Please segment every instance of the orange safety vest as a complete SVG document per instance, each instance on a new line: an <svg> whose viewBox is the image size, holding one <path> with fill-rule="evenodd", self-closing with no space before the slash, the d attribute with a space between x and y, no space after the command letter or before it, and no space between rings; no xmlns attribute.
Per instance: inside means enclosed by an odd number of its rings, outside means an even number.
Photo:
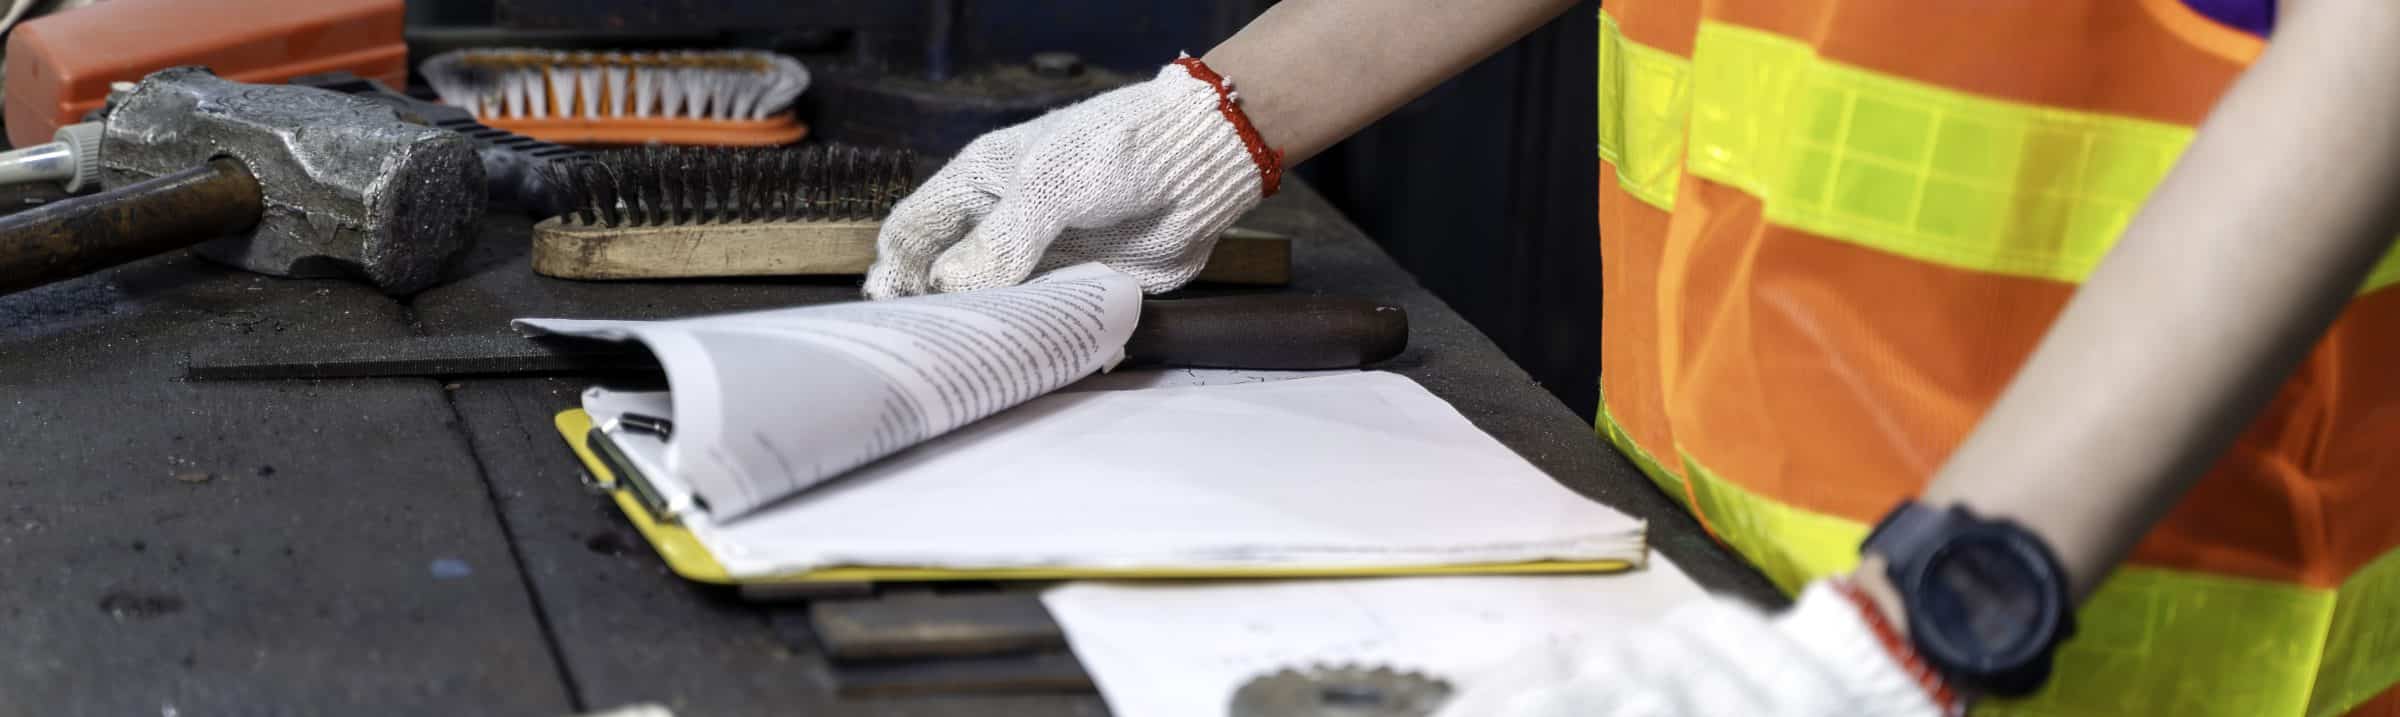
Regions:
<svg viewBox="0 0 2400 717"><path fill-rule="evenodd" d="M1850 567L1870 523L1923 485L1973 426L2187 144L2216 99L2263 47L2255 37L2215 23L2172 0L1613 0L1602 10L1599 97L1600 219L1604 282L1601 433L1726 542L1787 590ZM2273 404L2080 611L2081 632L2062 648L2055 678L2036 698L1983 706L2004 714L2318 715L2400 709L2400 506L2400 288L2400 264L2388 256Z"/></svg>

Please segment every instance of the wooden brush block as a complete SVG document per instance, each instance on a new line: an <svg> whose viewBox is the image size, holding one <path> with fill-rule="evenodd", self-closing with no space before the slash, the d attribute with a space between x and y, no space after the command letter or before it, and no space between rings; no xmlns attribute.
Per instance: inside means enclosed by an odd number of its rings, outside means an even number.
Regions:
<svg viewBox="0 0 2400 717"><path fill-rule="evenodd" d="M1096 688L1076 657L1064 649L1037 653L959 658L839 662L829 666L837 694L846 697L872 697L956 694L1065 694L1093 692Z"/></svg>
<svg viewBox="0 0 2400 717"><path fill-rule="evenodd" d="M550 277L590 280L863 274L874 259L879 221L820 221L613 227L566 224L554 217L533 227L532 265L535 272ZM1289 236L1236 228L1224 231L1196 280L1224 284L1283 285L1290 281L1291 253Z"/></svg>
<svg viewBox="0 0 2400 717"><path fill-rule="evenodd" d="M957 594L895 593L862 600L822 600L808 605L810 628L827 655L835 660L944 658L1032 652L1067 648L1064 634L1032 590L1010 590L998 592Z"/></svg>

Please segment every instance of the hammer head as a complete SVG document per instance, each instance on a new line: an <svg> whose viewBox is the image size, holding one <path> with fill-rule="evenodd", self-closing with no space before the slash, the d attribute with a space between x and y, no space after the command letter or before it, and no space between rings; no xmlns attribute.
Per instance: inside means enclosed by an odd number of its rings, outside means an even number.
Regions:
<svg viewBox="0 0 2400 717"><path fill-rule="evenodd" d="M389 106L327 90L299 86L246 84L220 79L202 67L181 67L154 72L123 98L107 116L101 150L102 184L109 189L194 167L221 156L240 161L258 181L264 207L258 223L245 234L199 245L201 255L238 267L272 275L300 277L357 276L392 294L408 294L432 285L449 259L466 247L486 201L481 164L470 141L454 133L408 122Z"/></svg>

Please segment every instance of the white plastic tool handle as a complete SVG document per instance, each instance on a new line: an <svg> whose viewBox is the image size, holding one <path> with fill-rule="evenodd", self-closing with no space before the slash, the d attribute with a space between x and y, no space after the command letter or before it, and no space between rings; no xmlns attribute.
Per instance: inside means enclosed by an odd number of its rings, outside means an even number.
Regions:
<svg viewBox="0 0 2400 717"><path fill-rule="evenodd" d="M60 181L69 193L78 193L98 186L101 122L88 122L61 127L55 134L53 142L0 153L0 185L47 181Z"/></svg>

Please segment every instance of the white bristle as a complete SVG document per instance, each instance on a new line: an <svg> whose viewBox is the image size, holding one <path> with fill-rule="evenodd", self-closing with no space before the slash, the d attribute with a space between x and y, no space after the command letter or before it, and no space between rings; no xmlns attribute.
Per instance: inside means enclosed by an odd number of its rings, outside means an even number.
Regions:
<svg viewBox="0 0 2400 717"><path fill-rule="evenodd" d="M713 97L713 72L705 68L692 67L679 70L679 79L683 83L687 107L682 116L693 117L707 117Z"/></svg>
<svg viewBox="0 0 2400 717"><path fill-rule="evenodd" d="M763 118L786 110L809 85L811 77L805 66L795 59L781 55L768 55L768 60L775 68L769 90L763 95L754 110L753 118Z"/></svg>
<svg viewBox="0 0 2400 717"><path fill-rule="evenodd" d="M710 95L706 79L708 74L705 69L686 67L677 69L671 80L680 86L684 104L675 116L702 118L706 117Z"/></svg>
<svg viewBox="0 0 2400 717"><path fill-rule="evenodd" d="M626 115L629 85L628 81L630 69L620 64L607 64L603 69L607 83L610 106L609 117L622 117Z"/></svg>
<svg viewBox="0 0 2400 717"><path fill-rule="evenodd" d="M561 66L554 66L546 69L544 73L547 77L553 111L560 117L575 117L573 110L577 86L572 80L575 73L573 67Z"/></svg>
<svg viewBox="0 0 2400 717"><path fill-rule="evenodd" d="M668 117L682 116L685 94L689 84L684 76L688 71L683 68L661 70L658 74L662 77L659 87L661 104L659 114Z"/></svg>
<svg viewBox="0 0 2400 717"><path fill-rule="evenodd" d="M603 70L596 66L587 65L576 69L582 117L599 117L600 96Z"/></svg>
<svg viewBox="0 0 2400 717"><path fill-rule="evenodd" d="M770 83L745 83L746 87L735 107L735 117L739 119L756 119L761 101L775 85Z"/></svg>
<svg viewBox="0 0 2400 717"><path fill-rule="evenodd" d="M480 115L478 93L469 91L467 84L458 67L458 56L454 53L436 56L423 66L423 74L442 101L449 104L466 106L470 114Z"/></svg>
<svg viewBox="0 0 2400 717"><path fill-rule="evenodd" d="M729 110L728 116L739 119L752 119L755 106L758 98L764 88L764 84L754 83L743 83L741 87L736 89Z"/></svg>
<svg viewBox="0 0 2400 717"><path fill-rule="evenodd" d="M635 95L635 117L649 117L653 110L653 104L657 100L658 90L663 72L655 68L643 67L634 69Z"/></svg>
<svg viewBox="0 0 2400 717"><path fill-rule="evenodd" d="M722 120L738 118L734 111L740 94L746 91L752 83L748 82L747 72L738 73L730 70L720 70L715 73L717 77L712 93L715 97L711 110L713 118Z"/></svg>
<svg viewBox="0 0 2400 717"><path fill-rule="evenodd" d="M786 111L811 82L808 70L793 58L757 51L693 51L621 53L568 52L516 49L457 50L430 58L421 68L441 101L463 107L479 118L535 118L658 117L721 120L758 120Z"/></svg>
<svg viewBox="0 0 2400 717"><path fill-rule="evenodd" d="M744 81L744 77L728 79L727 96L727 106L724 117L728 119L749 119L754 109L758 95L768 83Z"/></svg>
<svg viewBox="0 0 2400 717"><path fill-rule="evenodd" d="M496 117L514 118L521 114L522 102L521 97L515 97L518 88L510 73L501 73L495 75L493 80L500 107Z"/></svg>
<svg viewBox="0 0 2400 717"><path fill-rule="evenodd" d="M702 68L695 72L694 81L697 88L696 96L700 98L702 106L695 108L693 114L714 119L721 119L725 108L725 99L720 90L724 80L723 74L720 70Z"/></svg>
<svg viewBox="0 0 2400 717"><path fill-rule="evenodd" d="M714 96L714 71L704 67L691 67L682 71L681 77L685 84L686 99L688 106L683 116L708 118Z"/></svg>
<svg viewBox="0 0 2400 717"><path fill-rule="evenodd" d="M514 73L526 97L527 116L534 118L547 118L548 99L540 69L526 68Z"/></svg>
<svg viewBox="0 0 2400 717"><path fill-rule="evenodd" d="M506 117L511 118L519 118L525 116L524 108L526 103L525 86L519 81L515 72L504 73L500 80L506 93L505 97Z"/></svg>

